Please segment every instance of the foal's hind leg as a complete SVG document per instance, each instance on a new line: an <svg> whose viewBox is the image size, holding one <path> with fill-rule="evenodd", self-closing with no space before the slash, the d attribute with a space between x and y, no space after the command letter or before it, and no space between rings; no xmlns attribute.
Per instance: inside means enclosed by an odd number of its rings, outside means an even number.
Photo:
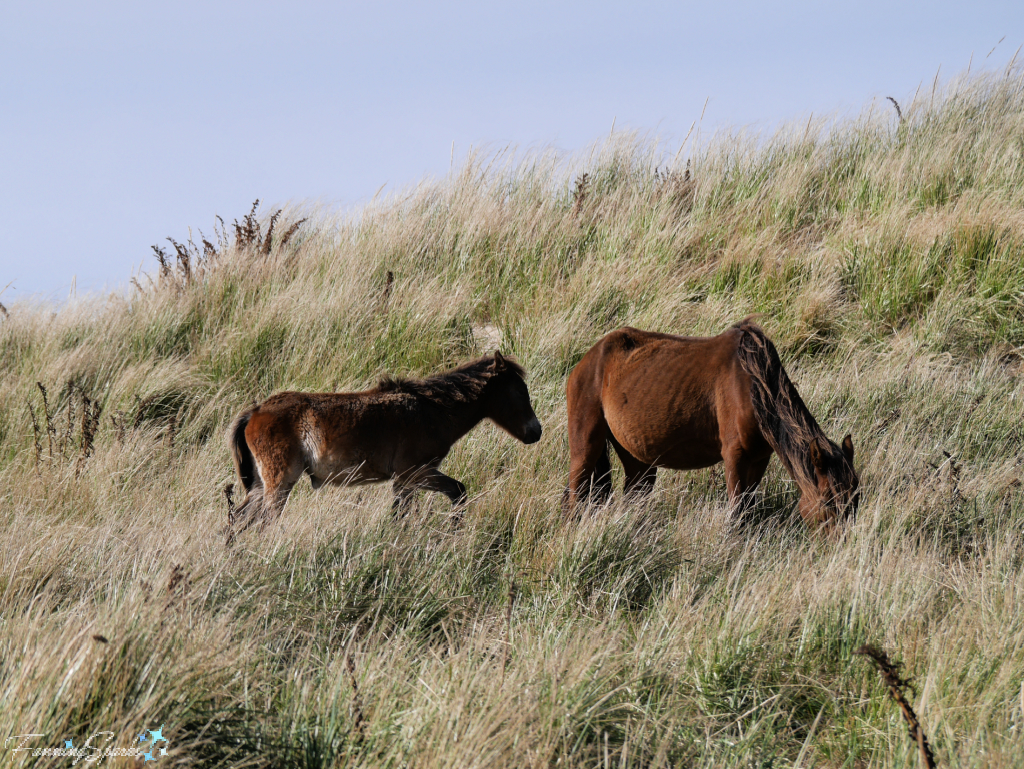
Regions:
<svg viewBox="0 0 1024 769"><path fill-rule="evenodd" d="M225 545L230 547L233 543L236 536L253 524L262 514L263 502L263 485L257 482L246 494L241 504L233 511L229 511L227 532Z"/></svg>
<svg viewBox="0 0 1024 769"><path fill-rule="evenodd" d="M231 526L228 538L228 545L239 534L257 523L261 530L280 516L291 490L302 474L302 469L285 468L277 472L265 471L266 475L262 486L255 486L248 494L245 501L235 515L235 525Z"/></svg>

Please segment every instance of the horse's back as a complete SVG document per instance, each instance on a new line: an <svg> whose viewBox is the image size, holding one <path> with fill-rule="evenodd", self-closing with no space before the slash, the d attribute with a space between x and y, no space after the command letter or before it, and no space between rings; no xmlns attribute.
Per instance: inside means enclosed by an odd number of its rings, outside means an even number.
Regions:
<svg viewBox="0 0 1024 769"><path fill-rule="evenodd" d="M625 327L609 333L594 345L570 376L570 386L580 387L583 383L599 392L602 400L607 399L614 405L616 395L628 398L631 393L641 404L653 399L660 401L678 391L685 391L691 398L707 394L724 376L732 374L737 365L736 352L741 332L734 328L714 337L685 337Z"/></svg>
<svg viewBox="0 0 1024 769"><path fill-rule="evenodd" d="M721 461L722 421L724 413L735 409L737 398L741 401L747 385L735 354L742 333L734 328L714 337L683 337L626 327L610 333L600 340L580 363L576 386L576 400L581 402L580 391L586 390L590 400L598 400L611 434L619 444L637 459L650 464L683 469L706 466Z"/></svg>

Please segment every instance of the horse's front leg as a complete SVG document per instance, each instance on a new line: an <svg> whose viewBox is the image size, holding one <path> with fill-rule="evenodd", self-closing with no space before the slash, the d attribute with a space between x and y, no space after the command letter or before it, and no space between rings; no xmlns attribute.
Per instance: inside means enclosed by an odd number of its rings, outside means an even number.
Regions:
<svg viewBox="0 0 1024 769"><path fill-rule="evenodd" d="M741 454L735 454L725 458L725 473L730 506L730 518L733 522L742 523L745 515L753 505L755 491L767 468L771 456L760 459L752 459Z"/></svg>
<svg viewBox="0 0 1024 769"><path fill-rule="evenodd" d="M570 469L567 493L563 497L562 511L566 515L577 515L579 506L591 503L597 505L603 504L612 494L611 467L608 454L607 443L610 433L599 403L577 403L578 398L571 398L569 402L569 423Z"/></svg>

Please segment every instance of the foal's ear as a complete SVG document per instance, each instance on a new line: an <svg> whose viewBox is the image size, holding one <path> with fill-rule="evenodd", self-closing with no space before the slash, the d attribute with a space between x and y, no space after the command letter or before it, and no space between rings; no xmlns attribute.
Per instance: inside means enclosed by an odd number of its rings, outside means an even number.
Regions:
<svg viewBox="0 0 1024 769"><path fill-rule="evenodd" d="M854 448L851 434L847 434L843 440L842 445L842 449L849 463L852 465L854 458Z"/></svg>
<svg viewBox="0 0 1024 769"><path fill-rule="evenodd" d="M497 373L504 371L507 367L506 360L497 349L494 354L494 359L492 365L492 370Z"/></svg>

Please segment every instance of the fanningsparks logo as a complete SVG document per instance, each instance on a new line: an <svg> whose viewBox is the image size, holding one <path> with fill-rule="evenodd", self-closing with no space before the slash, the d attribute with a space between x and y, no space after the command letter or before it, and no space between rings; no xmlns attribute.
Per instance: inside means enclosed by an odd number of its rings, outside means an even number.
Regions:
<svg viewBox="0 0 1024 769"><path fill-rule="evenodd" d="M119 747L109 744L114 740L115 732L103 731L94 733L81 746L76 746L72 739L64 740L64 747L32 747L31 742L46 735L38 733L21 734L8 738L5 742L5 747L11 749L14 754L24 753L36 757L66 757L72 759L71 764L75 765L80 761L86 764L96 763L110 757L133 757L144 762L154 761L167 754L168 742L162 733L164 725L156 730L146 730L136 735L130 747Z"/></svg>

